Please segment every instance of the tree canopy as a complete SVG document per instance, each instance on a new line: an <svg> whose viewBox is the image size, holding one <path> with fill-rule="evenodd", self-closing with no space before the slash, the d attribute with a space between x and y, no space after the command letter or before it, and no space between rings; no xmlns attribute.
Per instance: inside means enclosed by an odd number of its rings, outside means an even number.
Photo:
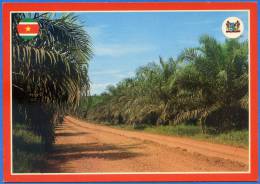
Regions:
<svg viewBox="0 0 260 184"><path fill-rule="evenodd" d="M166 124L175 125L191 121L196 121L201 127L203 132L210 131L215 132L219 132L232 129L247 128L248 124L248 45L247 41L241 42L235 39L228 39L223 43L218 42L217 40L209 36L205 35L199 39L199 47L185 49L176 59L170 58L167 60L160 58L158 63L152 62L145 66L138 68L134 77L126 79L120 82L115 86L109 86L106 93L100 95L98 103L88 109L86 117L99 121L108 121L116 123L139 124L143 123L154 124Z"/></svg>
<svg viewBox="0 0 260 184"><path fill-rule="evenodd" d="M59 17L49 13L36 13L32 14L16 13L12 13L12 80L13 112L14 122L25 122L36 132L42 136L48 148L54 140L54 125L58 118L58 116L63 114L67 111L75 109L78 106L81 96L86 96L89 91L88 64L92 54L90 37L79 23L76 16L72 14L63 14ZM33 39L28 41L24 40L18 35L17 28L17 24L23 19L30 17L38 22L40 26L40 32L38 36Z"/></svg>

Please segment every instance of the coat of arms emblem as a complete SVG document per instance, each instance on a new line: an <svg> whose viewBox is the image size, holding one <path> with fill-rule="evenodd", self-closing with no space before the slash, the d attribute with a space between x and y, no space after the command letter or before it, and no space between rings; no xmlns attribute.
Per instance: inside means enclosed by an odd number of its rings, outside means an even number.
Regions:
<svg viewBox="0 0 260 184"><path fill-rule="evenodd" d="M240 32L240 23L238 19L236 22L231 22L227 20L226 25L226 32L229 33L236 32Z"/></svg>
<svg viewBox="0 0 260 184"><path fill-rule="evenodd" d="M237 17L229 17L225 19L222 24L222 31L225 36L225 37L233 39L238 38L243 34L244 30L244 26L242 20Z"/></svg>

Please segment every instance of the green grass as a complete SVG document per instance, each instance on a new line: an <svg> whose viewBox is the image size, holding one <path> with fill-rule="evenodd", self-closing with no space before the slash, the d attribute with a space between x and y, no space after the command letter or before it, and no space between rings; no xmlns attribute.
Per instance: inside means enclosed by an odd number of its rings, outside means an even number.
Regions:
<svg viewBox="0 0 260 184"><path fill-rule="evenodd" d="M148 127L144 129L145 131L154 133L158 133L168 135L185 136L187 136L192 137L201 133L201 131L199 127L197 126L183 125L180 125L176 126L158 126Z"/></svg>
<svg viewBox="0 0 260 184"><path fill-rule="evenodd" d="M248 130L241 130L239 131L232 131L227 133L223 133L215 136L210 137L213 143L214 142L218 143L231 145L239 147L248 148L249 143L248 140Z"/></svg>
<svg viewBox="0 0 260 184"><path fill-rule="evenodd" d="M203 134L201 131L200 127L193 125L188 125L166 126L147 126L135 127L128 125L110 125L116 128L127 130L137 131L141 131L158 134L166 135L171 136L186 137L198 140L200 140L214 143L223 144L239 147L246 148L248 148L248 130L234 130L229 132L217 134Z"/></svg>
<svg viewBox="0 0 260 184"><path fill-rule="evenodd" d="M38 136L31 132L31 131L27 130L26 126L18 124L14 126L13 131L13 170L15 173L36 172L40 172L40 169L43 164L44 150L44 146L41 142L41 137Z"/></svg>
<svg viewBox="0 0 260 184"><path fill-rule="evenodd" d="M233 130L228 132L217 134L203 134L200 127L195 125L186 125L182 124L175 126L153 126L144 124L133 127L132 125L120 124L114 124L110 122L99 122L91 121L94 123L103 125L108 126L119 129L134 131L146 132L171 136L186 137L198 140L227 145L244 148L248 148L249 144L248 140L249 136L248 130Z"/></svg>
<svg viewBox="0 0 260 184"><path fill-rule="evenodd" d="M149 132L154 133L168 135L183 137L188 137L199 140L204 140L210 142L230 145L238 147L248 148L248 130L234 130L229 132L217 134L203 134L201 131L200 127L192 125L180 125L176 126L169 126L149 127L144 129L145 132Z"/></svg>

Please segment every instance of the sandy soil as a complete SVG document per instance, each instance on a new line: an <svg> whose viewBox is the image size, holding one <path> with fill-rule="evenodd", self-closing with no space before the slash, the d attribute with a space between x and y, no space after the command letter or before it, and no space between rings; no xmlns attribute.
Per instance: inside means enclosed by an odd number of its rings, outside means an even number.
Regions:
<svg viewBox="0 0 260 184"><path fill-rule="evenodd" d="M67 116L61 126L56 128L56 141L54 151L48 157L48 166L41 172L62 172L66 173L97 172L208 172L218 172L247 171L249 162L248 157L248 150L224 145L215 144L184 138L165 136L146 133L121 130L99 125L89 123Z"/></svg>

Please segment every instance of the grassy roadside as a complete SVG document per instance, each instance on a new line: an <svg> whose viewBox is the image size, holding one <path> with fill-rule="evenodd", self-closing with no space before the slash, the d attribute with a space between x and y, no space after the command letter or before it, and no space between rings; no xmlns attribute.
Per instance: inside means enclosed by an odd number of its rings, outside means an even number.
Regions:
<svg viewBox="0 0 260 184"><path fill-rule="evenodd" d="M171 136L186 137L198 140L221 144L230 145L232 146L244 148L248 148L248 130L234 130L229 132L218 134L203 134L201 131L200 127L192 125L187 125L167 126L145 126L135 127L128 125L113 125L109 123L101 123L104 125L110 126L115 128L133 131L138 131L151 133L165 135Z"/></svg>
<svg viewBox="0 0 260 184"><path fill-rule="evenodd" d="M40 172L40 169L43 165L44 161L44 146L41 142L41 137L38 136L33 133L27 129L25 125L17 124L13 127L13 169L15 173L37 172Z"/></svg>
<svg viewBox="0 0 260 184"><path fill-rule="evenodd" d="M170 126L150 127L144 129L145 132L157 133L160 134L177 136L184 137L188 137L194 139L206 141L210 142L215 143L230 145L238 147L247 148L248 148L248 131L246 130L232 131L224 133L218 134L202 134L200 128L195 126L181 125L174 127Z"/></svg>

